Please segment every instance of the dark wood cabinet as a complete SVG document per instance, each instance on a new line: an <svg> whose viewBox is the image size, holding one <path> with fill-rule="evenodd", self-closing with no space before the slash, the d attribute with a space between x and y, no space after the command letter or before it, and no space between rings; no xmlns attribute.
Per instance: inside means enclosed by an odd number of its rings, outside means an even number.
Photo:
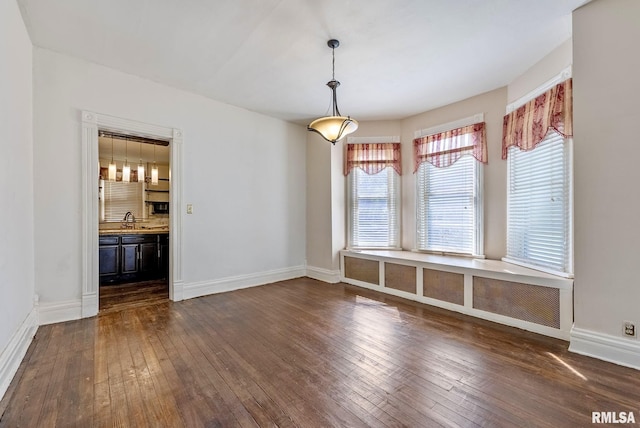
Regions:
<svg viewBox="0 0 640 428"><path fill-rule="evenodd" d="M159 263L158 242L148 243L149 242L140 244L139 251L139 270L140 274L144 277L150 276L151 277L158 277L157 273Z"/></svg>
<svg viewBox="0 0 640 428"><path fill-rule="evenodd" d="M164 235L159 235L159 264L158 268L161 274L161 278L168 278L169 274L169 257L170 251L168 234Z"/></svg>
<svg viewBox="0 0 640 428"><path fill-rule="evenodd" d="M113 280L120 274L120 257L119 238L116 236L105 236L99 238L99 269L100 283Z"/></svg>
<svg viewBox="0 0 640 428"><path fill-rule="evenodd" d="M138 272L138 244L121 244L121 274L134 274Z"/></svg>
<svg viewBox="0 0 640 428"><path fill-rule="evenodd" d="M123 283L164 278L168 277L169 253L169 245L168 234L124 234L122 235L107 235L99 237L99 257L100 285Z"/></svg>

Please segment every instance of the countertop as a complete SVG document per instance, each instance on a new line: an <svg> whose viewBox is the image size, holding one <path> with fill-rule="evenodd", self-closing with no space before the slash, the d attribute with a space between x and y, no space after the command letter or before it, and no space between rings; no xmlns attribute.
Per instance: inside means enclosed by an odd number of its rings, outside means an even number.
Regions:
<svg viewBox="0 0 640 428"><path fill-rule="evenodd" d="M143 228L139 229L103 229L99 230L99 236L108 235L121 235L144 234L168 234L169 232L168 228Z"/></svg>

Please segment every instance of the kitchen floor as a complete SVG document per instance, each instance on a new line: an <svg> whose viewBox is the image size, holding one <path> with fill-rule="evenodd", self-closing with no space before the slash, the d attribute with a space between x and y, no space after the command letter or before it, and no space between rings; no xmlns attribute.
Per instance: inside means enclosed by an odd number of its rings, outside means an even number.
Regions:
<svg viewBox="0 0 640 428"><path fill-rule="evenodd" d="M157 304L169 301L169 294L168 281L165 279L115 285L101 286L100 293L99 310L100 314L115 312L127 309Z"/></svg>

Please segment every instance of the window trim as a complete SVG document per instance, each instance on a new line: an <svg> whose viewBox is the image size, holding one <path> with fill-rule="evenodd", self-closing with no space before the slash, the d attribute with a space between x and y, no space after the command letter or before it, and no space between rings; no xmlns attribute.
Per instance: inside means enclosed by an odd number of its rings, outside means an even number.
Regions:
<svg viewBox="0 0 640 428"><path fill-rule="evenodd" d="M540 95L548 91L556 85L572 77L572 66L570 65L558 74L533 90L519 98L508 104L506 108L506 113L507 115L528 102Z"/></svg>
<svg viewBox="0 0 640 428"><path fill-rule="evenodd" d="M484 113L477 113L475 115L449 122L437 125L427 128L418 130L414 132L414 139L448 131L453 129L460 128L478 123L485 121L484 117Z"/></svg>

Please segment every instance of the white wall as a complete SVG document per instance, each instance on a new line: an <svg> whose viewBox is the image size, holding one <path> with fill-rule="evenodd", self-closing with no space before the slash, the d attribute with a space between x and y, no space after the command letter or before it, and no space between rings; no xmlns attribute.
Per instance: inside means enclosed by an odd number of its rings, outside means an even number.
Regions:
<svg viewBox="0 0 640 428"><path fill-rule="evenodd" d="M4 352L10 340L33 308L34 284L33 207L32 197L33 183L32 92L32 47L15 0L0 0L0 107L0 127L2 134L0 141L0 194L1 205L0 210L0 307L0 355Z"/></svg>
<svg viewBox="0 0 640 428"><path fill-rule="evenodd" d="M346 139L344 139L340 142L336 143L335 147L332 147L331 154L331 202L332 212L331 216L332 220L332 270L337 272L340 268L339 257L339 251L345 248L347 228L346 223L346 184L343 170L344 154Z"/></svg>
<svg viewBox="0 0 640 428"><path fill-rule="evenodd" d="M508 103L512 103L522 97L535 90L546 82L556 77L559 73L572 64L573 56L572 43L572 39L568 39L535 64L521 75L508 84L507 88L508 92Z"/></svg>
<svg viewBox="0 0 640 428"><path fill-rule="evenodd" d="M306 255L306 262L310 267L328 270L333 270L333 260L335 256L332 251L333 245L333 215L331 194L332 190L332 180L331 163L332 151L338 149L315 133L307 132L307 153L306 166L307 188L307 206L306 211L307 227L306 234L307 238Z"/></svg>
<svg viewBox="0 0 640 428"><path fill-rule="evenodd" d="M80 111L85 110L162 126L180 128L184 133L183 202L193 204L194 214L183 216L183 278L185 285L300 266L304 264L305 245L306 155L306 130L302 127L218 102L101 66L39 48L34 48L34 99L35 235L35 284L43 302L78 300L81 295L81 134Z"/></svg>
<svg viewBox="0 0 640 428"><path fill-rule="evenodd" d="M573 14L574 92L575 239L575 327L609 335L622 339L622 321L629 320L640 326L640 287L638 276L640 229L638 222L640 215L640 138L636 127L640 122L640 109L638 102L640 91L638 41L640 37L640 2L633 0L599 1L588 3ZM640 353L635 360L640 368ZM638 340L630 339L638 348Z"/></svg>

